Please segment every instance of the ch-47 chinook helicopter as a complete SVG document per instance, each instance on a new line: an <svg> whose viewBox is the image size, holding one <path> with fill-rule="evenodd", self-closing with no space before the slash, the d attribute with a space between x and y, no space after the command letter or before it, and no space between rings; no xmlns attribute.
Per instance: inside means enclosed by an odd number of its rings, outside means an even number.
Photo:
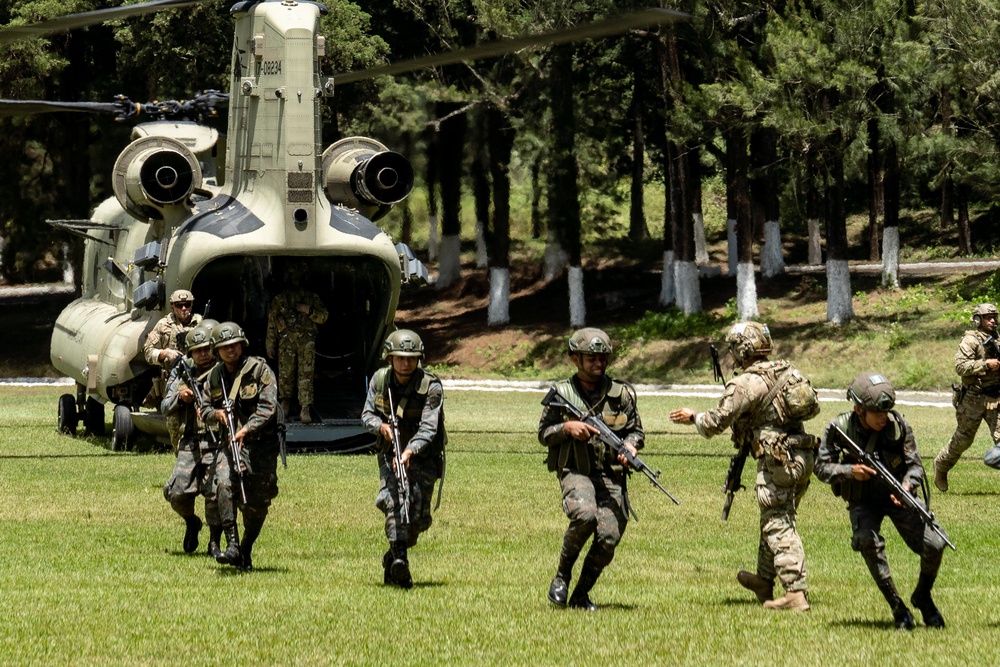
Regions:
<svg viewBox="0 0 1000 667"><path fill-rule="evenodd" d="M307 0L240 0L231 6L235 29L228 96L211 90L184 104L153 106L154 121L138 124L113 169L114 196L98 206L90 220L59 223L85 239L81 297L69 304L56 320L51 343L51 363L76 382L76 393L61 395L57 409L59 430L74 433L81 418L89 433L105 432L105 403L113 404L112 449L125 448L137 430L163 436L166 432L161 415L138 409L160 369L145 363L142 344L157 321L170 310L165 297L178 288L193 291L200 308L211 303L210 318L240 322L258 348L265 327L269 295L281 289L283 270L292 263L308 266L308 283L331 312L318 334L314 408L321 418L311 425L290 423L286 436L291 443L326 443L361 437L360 416L368 377L378 363L381 343L392 326L402 284L426 282L427 268L373 223L410 194L414 175L407 160L372 138L354 137L321 146L321 103L334 94L334 84L498 55L522 48L618 33L634 27L684 18L682 13L654 9L564 31L503 41L362 71L324 77L321 71L326 39L318 32L324 5ZM31 25L0 28L0 45L20 39L213 0L155 0L144 3L82 13ZM0 108L21 107L27 113L77 109L75 104L4 100ZM229 101L226 140L213 129L196 121ZM121 97L110 109L123 118L143 110Z"/></svg>

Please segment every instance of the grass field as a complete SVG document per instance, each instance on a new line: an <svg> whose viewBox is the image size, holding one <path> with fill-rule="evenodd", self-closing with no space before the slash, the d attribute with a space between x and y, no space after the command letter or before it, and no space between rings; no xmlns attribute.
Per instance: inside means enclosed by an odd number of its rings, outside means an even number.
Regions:
<svg viewBox="0 0 1000 667"><path fill-rule="evenodd" d="M1000 640L1000 596L995 559L1000 474L981 465L988 436L981 436L952 474L952 493L935 495L931 506L959 549L946 554L934 596L949 626L943 631L898 632L860 557L849 549L850 531L844 504L816 479L799 513L808 561L811 611L805 614L767 612L735 582L735 572L756 563L757 507L746 491L738 495L728 524L720 521L721 485L730 451L728 439L704 440L666 420L668 409L683 404L705 409L710 400L639 397L647 435L646 461L663 471L662 483L682 502L678 508L639 477L633 479L632 498L641 520L631 523L614 561L591 594L602 610L592 613L553 609L545 598L565 526L556 479L545 470L535 434L541 394L450 392L446 400L451 441L443 505L410 561L416 584L410 592L382 586L380 558L385 547L380 513L372 506L378 479L373 456L295 455L279 474L281 491L255 552L255 572L241 575L202 556L207 530L197 556L181 552L182 524L160 493L174 462L168 453L112 454L104 441L55 434L56 388L0 388L0 532L0 664L364 665L839 665L980 664L995 658ZM927 463L948 438L955 422L950 409L906 408ZM887 522L884 533L897 584L907 598L917 579L918 561ZM848 404L825 402L814 431Z"/></svg>

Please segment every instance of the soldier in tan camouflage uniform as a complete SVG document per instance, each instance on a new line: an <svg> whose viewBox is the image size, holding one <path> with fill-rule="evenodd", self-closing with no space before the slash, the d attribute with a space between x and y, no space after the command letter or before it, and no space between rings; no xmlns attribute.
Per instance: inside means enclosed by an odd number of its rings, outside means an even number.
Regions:
<svg viewBox="0 0 1000 667"><path fill-rule="evenodd" d="M303 265L292 265L286 275L287 289L275 296L270 305L265 345L267 356L277 360L279 401L284 413L288 415L291 405L291 399L297 383L301 423L312 422L311 409L314 400L313 387L316 348L315 343L319 325L327 321L328 311L317 294L304 288L308 268Z"/></svg>
<svg viewBox="0 0 1000 667"><path fill-rule="evenodd" d="M570 522L564 535L556 573L550 584L548 598L554 605L592 611L597 609L588 594L603 571L611 562L628 523L628 503L625 474L626 460L623 455L617 456L596 437L597 429L575 417L564 408L545 406L537 430L539 442L548 448L547 468L557 474L562 492L562 508ZM609 378L605 373L612 345L607 333L595 328L585 328L575 332L569 339L568 352L578 371L573 377L556 385L561 395L580 409L600 416L610 429L623 440L625 446L634 455L644 446L644 434L633 391L629 385ZM581 568L579 579L571 596L569 590L573 567L587 541L592 538L592 542Z"/></svg>
<svg viewBox="0 0 1000 667"><path fill-rule="evenodd" d="M161 373L155 377L149 394L144 401L146 407L157 407L164 396L164 389L171 365L183 355L179 343L180 334L188 331L199 325L202 320L202 315L193 313L194 297L190 291L181 289L173 292L169 299L171 312L159 320L147 336L143 349L146 362L152 366L161 368ZM168 422L168 430L173 450L177 453L179 436L175 426Z"/></svg>
<svg viewBox="0 0 1000 667"><path fill-rule="evenodd" d="M737 577L739 584L754 592L767 609L804 611L809 610L804 549L795 522L797 508L808 488L818 439L804 432L803 422L819 413L819 404L814 391L805 378L787 361L768 361L772 343L768 328L759 322L737 323L726 337L732 353L743 371L727 383L717 408L699 414L689 407L672 410L669 417L674 423L695 425L700 434L709 438L719 434L731 426L734 445L738 448L748 447L757 462L756 494L760 512L760 533L756 574L740 571ZM774 600L773 589L775 576L786 590L784 596ZM789 396L800 396L794 405L789 400Z"/></svg>
<svg viewBox="0 0 1000 667"><path fill-rule="evenodd" d="M977 329L965 331L955 356L955 369L961 380L961 386L954 385L957 427L948 444L939 453L934 461L934 482L936 487L944 493L948 490L948 473L973 442L981 423L985 420L994 444L1000 442L1000 378L1000 348L997 343L997 330L998 310L993 304L985 303L975 307L971 319Z"/></svg>

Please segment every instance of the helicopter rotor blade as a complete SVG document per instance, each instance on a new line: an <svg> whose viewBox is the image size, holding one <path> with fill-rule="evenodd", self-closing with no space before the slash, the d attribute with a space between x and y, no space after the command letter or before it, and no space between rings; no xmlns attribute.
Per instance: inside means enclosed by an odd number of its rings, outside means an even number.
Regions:
<svg viewBox="0 0 1000 667"><path fill-rule="evenodd" d="M119 113L121 110L120 106L112 103L82 102L53 102L37 100L22 100L0 99L0 117L22 116L38 114L68 111L72 112L91 113L96 112Z"/></svg>
<svg viewBox="0 0 1000 667"><path fill-rule="evenodd" d="M201 4L204 0L152 0L144 3L101 9L63 16L32 24L0 27L0 46L24 39L77 29L117 19L157 12L161 10Z"/></svg>
<svg viewBox="0 0 1000 667"><path fill-rule="evenodd" d="M421 69L483 59L502 55L533 46L549 46L569 42L621 34L632 29L686 20L691 18L690 14L661 8L654 8L631 13L576 27L504 40L500 40L453 51L426 56L378 67L336 74L332 77L337 84L344 84L386 75L406 73Z"/></svg>

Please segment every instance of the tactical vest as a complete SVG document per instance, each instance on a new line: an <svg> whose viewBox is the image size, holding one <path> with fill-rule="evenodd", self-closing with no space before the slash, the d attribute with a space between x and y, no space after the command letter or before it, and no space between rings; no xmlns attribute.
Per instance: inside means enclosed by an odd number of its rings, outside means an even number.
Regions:
<svg viewBox="0 0 1000 667"><path fill-rule="evenodd" d="M981 394L993 398L1000 397L1000 377L995 374L991 374L987 376L971 375L962 377L962 385L974 394ZM991 337L979 329L966 331L964 337L974 337L977 343L975 357L976 361L1000 358L1000 348L995 338L987 344L983 342Z"/></svg>
<svg viewBox="0 0 1000 667"><path fill-rule="evenodd" d="M188 439L205 440L207 435L207 427L201 419L195 402L189 405L182 404L179 411L167 417L168 421L172 416L177 422L181 440ZM191 368L197 387L192 389L199 393L212 369L210 368L201 374L195 375L197 369L191 361ZM180 386L187 387L187 382L181 376L178 380ZM171 381L178 373L176 367L171 372ZM182 363L187 364L189 360L185 359Z"/></svg>
<svg viewBox="0 0 1000 667"><path fill-rule="evenodd" d="M393 400L399 425L400 437L406 444L414 436L419 428L429 389L432 382L440 382L436 375L418 367L399 397L394 394ZM439 412L438 429L429 446L419 454L420 458L443 460L447 439L443 402ZM375 387L376 391L374 407L383 416L387 416L390 412L387 394L390 381L391 367L384 367L377 370L375 376ZM377 447L384 451L389 448L389 443L378 436Z"/></svg>
<svg viewBox="0 0 1000 667"><path fill-rule="evenodd" d="M889 418L885 427L880 431L867 431L861 427L859 419L851 418L856 413L850 412L839 414L834 421L850 438L868 453L877 452L883 463L894 476L905 463L903 449L905 434L901 425L899 413L894 410L889 412ZM852 479L834 483L830 485L834 495L849 501L860 500L871 484L879 484L876 480L861 481ZM847 464L861 463L842 450L837 462ZM827 437L836 437L830 429Z"/></svg>
<svg viewBox="0 0 1000 667"><path fill-rule="evenodd" d="M747 370L760 376L774 393L772 402L782 425L789 425L806 421L818 415L821 409L817 393L809 381L793 366L787 361L765 362L753 365Z"/></svg>
<svg viewBox="0 0 1000 667"><path fill-rule="evenodd" d="M262 376L266 364L260 357L248 356L242 368L236 373L234 378L226 380L226 388L233 403L235 415L240 425L246 424L248 420L256 411L262 388ZM221 408L223 402L222 379L226 372L224 363L220 362L210 371L209 380L211 391L210 399L214 407ZM273 438L277 435L277 420L274 416L263 428L248 435L248 439L253 440Z"/></svg>
<svg viewBox="0 0 1000 667"><path fill-rule="evenodd" d="M621 467L613 451L595 436L586 442L571 438L558 447L550 447L546 461L548 471L555 472L565 469L574 470L584 475L588 475L594 470L600 470L606 467L617 469ZM628 424L628 416L624 411L624 396L626 391L632 391L627 384L610 379L606 393L592 406L581 396L571 379L557 382L555 386L561 396L585 413L598 415L611 430L617 433Z"/></svg>

